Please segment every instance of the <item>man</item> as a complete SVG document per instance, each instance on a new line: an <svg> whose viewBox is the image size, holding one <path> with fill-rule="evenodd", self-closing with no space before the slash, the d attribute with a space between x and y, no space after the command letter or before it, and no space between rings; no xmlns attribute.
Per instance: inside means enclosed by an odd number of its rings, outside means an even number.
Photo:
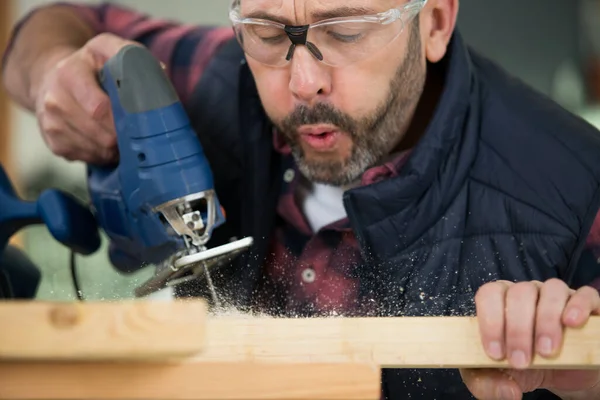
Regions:
<svg viewBox="0 0 600 400"><path fill-rule="evenodd" d="M231 17L234 29L185 26L158 20L115 6L54 5L36 11L18 24L5 58L4 84L14 100L36 113L45 142L60 157L92 163L109 163L118 159L108 101L96 83L96 71L124 45L133 41L149 47L166 68L190 114L214 171L217 191L228 215L228 224L216 233L215 245L233 236L253 236L257 243L243 258L217 276L217 284L236 306L283 315L464 315L477 313L485 349L493 359L508 358L515 369L507 371L463 370L385 370L382 379L383 398L464 399L468 398L531 399L600 399L600 371L535 371L527 368L534 354L549 358L560 346L563 326L579 326L600 311L598 291L587 285L598 273L580 255L593 244L599 229L590 230L600 205L600 138L593 128L536 93L466 47L455 27L459 0L243 0L233 3ZM198 287L180 289L180 296L202 294Z"/></svg>

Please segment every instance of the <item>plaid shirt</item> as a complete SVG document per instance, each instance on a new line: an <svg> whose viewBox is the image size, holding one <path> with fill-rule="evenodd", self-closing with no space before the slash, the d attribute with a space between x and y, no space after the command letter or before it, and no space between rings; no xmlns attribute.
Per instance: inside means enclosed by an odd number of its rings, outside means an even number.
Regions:
<svg viewBox="0 0 600 400"><path fill-rule="evenodd" d="M357 301L359 283L353 271L361 258L357 242L346 219L331 224L313 233L294 197L296 179L284 179L291 181L284 184L278 207L278 222L265 270L261 295L256 301L271 303L274 299L283 306L282 312L319 314L337 312L349 315L367 312L362 302ZM98 32L111 32L124 38L137 41L145 45L163 62L183 102L188 101L189 97L211 57L221 44L234 36L231 27L215 27L189 26L149 17L138 12L114 5L89 6L71 4L72 9L77 12ZM405 152L387 164L368 170L360 182L364 185L396 175L406 158ZM588 237L587 245L600 257L600 213ZM274 146L283 155L288 166L295 173L288 176L299 176L288 148L274 134ZM600 281L596 285L600 290Z"/></svg>
<svg viewBox="0 0 600 400"><path fill-rule="evenodd" d="M300 173L296 165L290 148L275 130L273 137L273 144L276 151L282 154L285 172L284 181L277 208L277 223L261 282L256 301L265 308L271 309L275 308L278 314L305 315L342 315L353 316L366 315L377 309L372 299L365 300L360 298L359 293L360 282L356 276L354 269L360 266L362 259L359 246L347 217L323 226L317 233L313 231L298 202L296 196ZM367 185L396 176L409 155L408 151L397 155L384 164L370 169L364 173L359 184Z"/></svg>

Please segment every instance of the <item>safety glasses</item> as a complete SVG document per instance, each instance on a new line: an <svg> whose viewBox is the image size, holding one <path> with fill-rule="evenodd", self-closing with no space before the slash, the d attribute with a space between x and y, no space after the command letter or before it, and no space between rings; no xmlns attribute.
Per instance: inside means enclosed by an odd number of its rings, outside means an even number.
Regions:
<svg viewBox="0 0 600 400"><path fill-rule="evenodd" d="M266 19L241 17L240 0L235 0L231 3L229 16L236 36L245 53L259 62L274 67L284 66L291 60L297 47L303 45L318 60L332 67L346 66L369 57L385 47L402 33L406 25L420 12L428 0L412 0L400 7L387 10L378 14L325 19L309 25L293 26Z"/></svg>

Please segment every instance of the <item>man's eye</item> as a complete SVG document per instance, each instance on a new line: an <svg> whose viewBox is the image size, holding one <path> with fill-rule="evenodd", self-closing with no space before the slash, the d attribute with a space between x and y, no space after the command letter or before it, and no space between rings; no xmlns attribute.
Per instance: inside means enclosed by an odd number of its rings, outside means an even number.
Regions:
<svg viewBox="0 0 600 400"><path fill-rule="evenodd" d="M275 44L279 43L286 38L285 37L284 35L276 35L278 36L263 37L259 37L261 41L262 41L269 44Z"/></svg>
<svg viewBox="0 0 600 400"><path fill-rule="evenodd" d="M330 32L330 35L335 39L342 42L347 43L351 43L356 42L361 39L363 35L360 32L359 34L347 35L334 32Z"/></svg>

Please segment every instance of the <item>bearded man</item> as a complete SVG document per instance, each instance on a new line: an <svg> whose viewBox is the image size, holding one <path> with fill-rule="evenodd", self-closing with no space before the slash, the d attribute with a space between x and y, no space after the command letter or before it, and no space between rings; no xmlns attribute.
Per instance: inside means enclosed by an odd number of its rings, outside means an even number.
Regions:
<svg viewBox="0 0 600 400"><path fill-rule="evenodd" d="M216 189L229 219L212 240L215 245L234 237L252 236L256 243L243 257L217 272L216 284L235 306L283 316L357 315L372 316L478 315L483 344L490 357L510 360L512 370L383 370L381 398L466 399L470 398L591 399L600 397L600 371L538 371L529 369L533 354L550 358L560 346L564 326L580 326L600 310L599 291L591 286L598 269L594 256L600 224L594 224L600 203L600 137L594 128L561 108L467 47L456 27L459 0L234 0L230 12L231 27L188 26L152 18L139 12L112 5L53 4L36 10L17 24L4 60L4 85L14 100L37 115L43 138L56 156L101 165L119 160L109 101L98 85L95 75L107 60L132 41L147 47L162 61L190 115L215 175ZM179 287L177 296L206 296L206 288L198 282Z"/></svg>

